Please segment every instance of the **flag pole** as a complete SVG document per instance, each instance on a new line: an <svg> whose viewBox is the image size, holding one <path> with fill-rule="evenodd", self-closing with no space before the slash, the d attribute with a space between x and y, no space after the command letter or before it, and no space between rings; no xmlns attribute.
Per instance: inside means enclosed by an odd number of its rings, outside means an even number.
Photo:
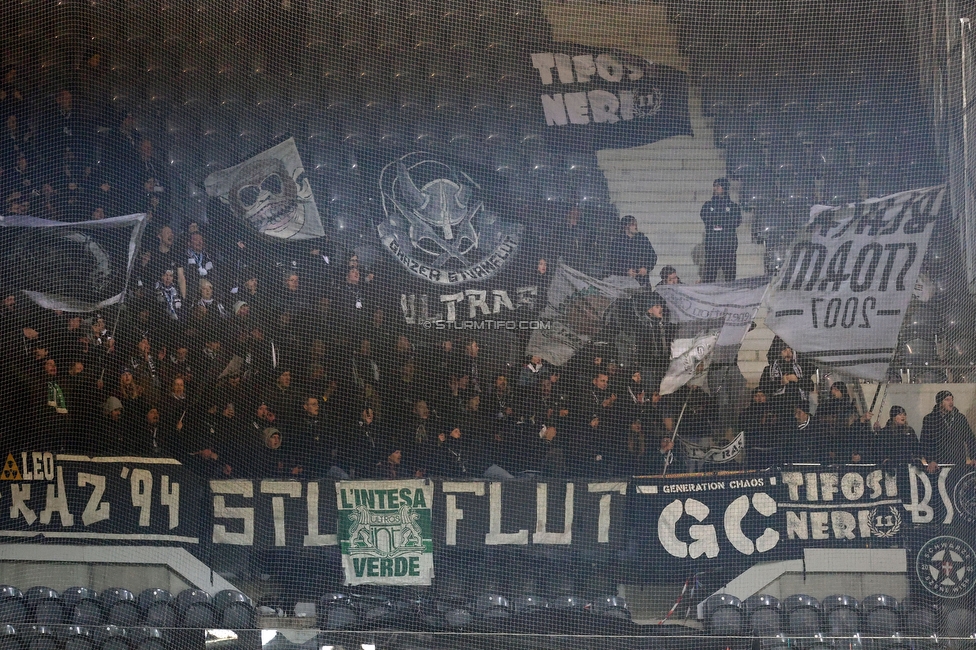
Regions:
<svg viewBox="0 0 976 650"><path fill-rule="evenodd" d="M665 459L665 464L662 473L662 477L665 477L669 466L673 458L673 443L676 437L682 418L687 406L688 397L686 398L671 436L672 447L669 451Z"/></svg>

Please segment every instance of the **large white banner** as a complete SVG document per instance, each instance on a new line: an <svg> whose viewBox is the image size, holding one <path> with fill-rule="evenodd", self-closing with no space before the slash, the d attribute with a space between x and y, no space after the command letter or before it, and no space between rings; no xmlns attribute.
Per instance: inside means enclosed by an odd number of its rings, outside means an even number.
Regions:
<svg viewBox="0 0 976 650"><path fill-rule="evenodd" d="M945 186L936 186L835 207L819 205L813 207L807 227L792 247L788 261L772 285L767 302L769 311L765 323L797 352L807 353L820 364L835 367L852 376L878 381L884 379L897 343L899 331L945 195Z"/></svg>
<svg viewBox="0 0 976 650"><path fill-rule="evenodd" d="M664 395L672 393L682 386L698 378L703 379L710 363L736 363L739 348L757 313L769 283L768 277L756 277L724 283L685 285L660 285L655 289L667 302L671 321L678 324L678 333L672 345L670 366L660 385L660 393Z"/></svg>

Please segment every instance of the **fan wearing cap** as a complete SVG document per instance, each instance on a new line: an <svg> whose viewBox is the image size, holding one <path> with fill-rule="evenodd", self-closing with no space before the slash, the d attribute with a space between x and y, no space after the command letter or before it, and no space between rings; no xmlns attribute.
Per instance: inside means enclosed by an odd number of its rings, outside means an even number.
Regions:
<svg viewBox="0 0 976 650"><path fill-rule="evenodd" d="M791 427L788 419L784 420L785 426L791 428L784 432L787 443L787 457L779 459L781 463L814 463L821 462L829 464L844 462L845 454L841 452L844 440L838 436L828 436L829 432L823 420L812 415L808 402L804 399L797 399L794 403L794 420Z"/></svg>
<svg viewBox="0 0 976 650"><path fill-rule="evenodd" d="M657 255L647 236L639 232L636 218L631 215L625 215L620 222L622 232L611 242L607 256L610 275L628 276L635 279L643 286L648 286L650 275L657 262Z"/></svg>
<svg viewBox="0 0 976 650"><path fill-rule="evenodd" d="M915 431L907 422L907 412L902 406L894 405L889 409L889 420L883 428L879 427L876 436L876 448L874 457L877 462L888 464L903 468L907 465L917 461L920 457L919 441Z"/></svg>
<svg viewBox="0 0 976 650"><path fill-rule="evenodd" d="M280 429L276 427L267 427L261 433L262 445L254 451L247 473L250 477L257 478L273 477L278 478L288 477L293 478L302 475L302 469L289 452L288 447L284 445L283 435Z"/></svg>
<svg viewBox="0 0 976 650"><path fill-rule="evenodd" d="M112 456L125 454L128 450L126 444L125 428L122 421L123 403L116 396L109 396L103 406L104 419L99 428L101 440L98 441L99 450L103 455Z"/></svg>
<svg viewBox="0 0 976 650"><path fill-rule="evenodd" d="M674 337L673 328L665 319L666 302L660 294L653 292L646 296L641 302L640 326L636 333L636 362L648 389L652 392L657 390L670 364L672 342Z"/></svg>
<svg viewBox="0 0 976 650"><path fill-rule="evenodd" d="M976 441L966 417L955 408L953 394L947 390L940 390L936 396L936 402L931 412L924 417L919 441L920 455L928 473L938 473L940 464L973 464L976 453Z"/></svg>
<svg viewBox="0 0 976 650"><path fill-rule="evenodd" d="M729 195L730 184L727 178L719 178L713 182L713 197L703 205L700 212L700 217L705 226L704 247L704 262L701 274L702 282L711 283L716 281L719 270L722 270L723 278L727 283L736 279L737 236L736 230L741 223L741 211L738 205L732 201Z"/></svg>
<svg viewBox="0 0 976 650"><path fill-rule="evenodd" d="M787 420L793 414L794 406L799 400L808 401L810 393L813 389L812 375L813 371L803 359L797 356L789 345L776 335L767 354L768 365L763 371L759 384L781 422Z"/></svg>

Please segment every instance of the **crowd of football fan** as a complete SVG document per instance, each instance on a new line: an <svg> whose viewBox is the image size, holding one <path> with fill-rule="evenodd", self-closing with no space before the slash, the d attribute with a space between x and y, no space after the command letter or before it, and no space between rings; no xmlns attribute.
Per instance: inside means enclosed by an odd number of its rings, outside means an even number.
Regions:
<svg viewBox="0 0 976 650"><path fill-rule="evenodd" d="M934 472L939 462L972 462L973 433L944 390L918 436L907 424L904 409L892 406L885 428L872 425L873 413L858 413L843 383L835 383L812 401L814 369L778 339L769 351L769 363L746 408L720 409L705 390L689 386L663 398L656 390L669 363L672 332L665 302L649 288L658 257L632 217L624 217L601 270L592 267L593 233L582 223L579 209L569 207L560 226L530 235L537 241L522 279L544 295L557 259L591 274L631 276L649 290L637 303L629 364L618 364L606 347L585 348L567 366L555 368L536 355L514 363L470 337L442 337L424 345L391 322L399 292L394 278L381 267L366 268L355 255L314 241L298 260L264 260L246 244L191 223L179 232L164 224L171 184L148 139L140 134L129 114L99 135L67 89L25 127L24 100L13 66L3 71L0 101L6 121L0 158L4 211L72 222L143 211L156 215L135 265L126 312L87 316L40 310L10 288L1 306L4 438L8 450L43 447L92 455L172 455L206 476L272 477L516 476L522 474L606 476L704 469L679 442L722 447L732 432L746 431L745 465L758 468L793 462L917 462ZM725 179L718 179L700 214L706 228L702 280L735 279L736 229L742 220ZM660 283L681 283L675 268L663 266Z"/></svg>

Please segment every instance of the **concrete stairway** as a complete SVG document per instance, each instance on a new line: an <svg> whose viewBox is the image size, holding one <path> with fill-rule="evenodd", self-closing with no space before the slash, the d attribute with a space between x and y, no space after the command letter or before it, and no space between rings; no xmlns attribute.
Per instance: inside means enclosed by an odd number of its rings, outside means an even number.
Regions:
<svg viewBox="0 0 976 650"><path fill-rule="evenodd" d="M689 105L694 137L676 137L632 149L602 150L598 154L600 165L607 179L611 196L621 215L632 214L637 218L641 231L649 237L659 255L655 275L663 265L674 265L685 284L698 281L704 231L699 215L701 205L711 197L713 180L726 175L724 151L715 146L710 120L702 115L699 88L689 89ZM749 383L756 384L766 363L765 356L773 335L762 323L761 313L757 328L747 336L739 356L740 368ZM745 212L738 233L738 278L763 275L763 246L751 242L752 213ZM737 199L738 185L732 183L732 199Z"/></svg>

